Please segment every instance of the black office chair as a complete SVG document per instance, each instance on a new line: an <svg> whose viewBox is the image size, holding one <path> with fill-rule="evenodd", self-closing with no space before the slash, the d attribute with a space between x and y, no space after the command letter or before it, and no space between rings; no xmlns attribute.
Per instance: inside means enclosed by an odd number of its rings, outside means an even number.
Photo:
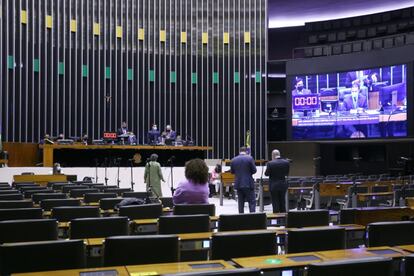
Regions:
<svg viewBox="0 0 414 276"><path fill-rule="evenodd" d="M85 267L85 248L83 240L58 240L56 241L30 242L24 243L15 243L5 244L0 246L0 263L1 275L8 275L12 273L17 273L54 270L69 269L77 269Z"/></svg>
<svg viewBox="0 0 414 276"><path fill-rule="evenodd" d="M250 213L248 214L244 214L224 215L220 215L219 220L218 227L218 231L229 231L246 230L250 230L267 229L267 218L265 213Z"/></svg>
<svg viewBox="0 0 414 276"><path fill-rule="evenodd" d="M289 228L307 227L316 226L328 226L330 218L329 215L329 210L305 210L303 211L288 211L286 219L286 227Z"/></svg>
<svg viewBox="0 0 414 276"><path fill-rule="evenodd" d="M0 203L0 209L6 209L23 208L33 208L33 202L30 200L1 200Z"/></svg>
<svg viewBox="0 0 414 276"><path fill-rule="evenodd" d="M206 232L210 232L210 219L208 215L181 215L179 216L173 215L169 216L163 216L159 217L158 224L158 228L159 234L172 234L185 233Z"/></svg>
<svg viewBox="0 0 414 276"><path fill-rule="evenodd" d="M84 202L87 203L98 203L101 199L108 198L117 198L117 194L115 193L105 193L100 192L96 193L86 193L84 196Z"/></svg>
<svg viewBox="0 0 414 276"><path fill-rule="evenodd" d="M408 276L410 275L414 275L414 254L409 255L405 256L404 261L404 267L403 272L405 272L400 274L402 275Z"/></svg>
<svg viewBox="0 0 414 276"><path fill-rule="evenodd" d="M173 235L149 235L147 236L117 236L106 238L104 245L104 265L107 266L133 265L155 263L179 262L179 240L177 236Z"/></svg>
<svg viewBox="0 0 414 276"><path fill-rule="evenodd" d="M366 245L370 247L383 246L394 246L410 244L414 244L414 221L403 221L397 222L380 222L372 223L368 224L366 228L367 236Z"/></svg>
<svg viewBox="0 0 414 276"><path fill-rule="evenodd" d="M52 218L54 218L60 222L65 222L73 220L71 219L82 218L87 218L100 217L100 211L98 207L90 206L69 207L65 206L66 207L58 207L52 208L51 217Z"/></svg>
<svg viewBox="0 0 414 276"><path fill-rule="evenodd" d="M162 214L162 205L160 204L146 204L142 205L137 205L123 206L119 208L119 215L121 216L125 216L132 220L139 219L144 219L159 218Z"/></svg>
<svg viewBox="0 0 414 276"><path fill-rule="evenodd" d="M173 208L173 214L176 215L191 215L202 214L206 214L210 216L215 216L215 204L175 204Z"/></svg>
<svg viewBox="0 0 414 276"><path fill-rule="evenodd" d="M13 183L13 185L12 186L17 189L20 189L22 187L29 187L27 186L35 187L39 187L40 185L33 182L20 182L18 183Z"/></svg>
<svg viewBox="0 0 414 276"><path fill-rule="evenodd" d="M59 182L51 181L53 182L48 182L47 185L48 188L52 188L53 190L53 186L56 185L67 185L71 183L67 182Z"/></svg>
<svg viewBox="0 0 414 276"><path fill-rule="evenodd" d="M346 249L346 235L345 228L335 227L317 227L313 228L309 228L297 229L292 229L287 231L287 240L286 253L297 253L315 251L331 250L342 249Z"/></svg>
<svg viewBox="0 0 414 276"><path fill-rule="evenodd" d="M20 187L19 190L21 193L25 193L27 191L37 191L41 192L48 191L48 188L47 187L39 186L23 186L25 187Z"/></svg>
<svg viewBox="0 0 414 276"><path fill-rule="evenodd" d="M233 258L255 256L271 255L276 254L276 235L274 232L263 230L259 230L255 231L244 232L236 233L238 232L229 233L216 233L212 235L211 252L211 259L220 259L229 260Z"/></svg>
<svg viewBox="0 0 414 276"><path fill-rule="evenodd" d="M83 218L75 219L71 220L70 225L70 239L100 238L112 236L125 235L129 235L129 221L127 217L103 217L99 218Z"/></svg>
<svg viewBox="0 0 414 276"><path fill-rule="evenodd" d="M127 191L122 194L122 197L127 198L137 198L144 199L148 198L149 194L148 192L139 192Z"/></svg>
<svg viewBox="0 0 414 276"><path fill-rule="evenodd" d="M108 188L110 189L105 189L104 192L109 193L117 193L118 196L122 196L123 193L131 191L131 189L129 188Z"/></svg>
<svg viewBox="0 0 414 276"><path fill-rule="evenodd" d="M20 193L12 193L10 194L0 194L0 201L13 200L23 200L23 195Z"/></svg>
<svg viewBox="0 0 414 276"><path fill-rule="evenodd" d="M62 192L65 193L70 193L71 190L78 189L86 189L89 187L85 185L74 185L70 184L72 185L66 185L62 186Z"/></svg>
<svg viewBox="0 0 414 276"><path fill-rule="evenodd" d="M87 189L72 189L70 192L70 197L73 198L78 198L85 197L83 196L87 193L97 193L100 191L97 189L85 188Z"/></svg>
<svg viewBox="0 0 414 276"><path fill-rule="evenodd" d="M112 210L116 208L114 207L124 199L125 198L104 198L99 201L100 209L105 210Z"/></svg>
<svg viewBox="0 0 414 276"><path fill-rule="evenodd" d="M12 209L0 209L0 221L9 220L20 220L25 219L23 220L30 219L41 219L43 215L42 209L40 208L16 208Z"/></svg>
<svg viewBox="0 0 414 276"><path fill-rule="evenodd" d="M336 261L329 261L317 263L310 264L307 269L307 276L327 276L336 275L340 276L344 275L361 276L369 275L384 276L393 276L393 262L391 258L372 257L372 258L353 259Z"/></svg>
<svg viewBox="0 0 414 276"><path fill-rule="evenodd" d="M164 208L168 207L168 208L172 209L174 206L172 197L160 197L159 199L161 202Z"/></svg>
<svg viewBox="0 0 414 276"><path fill-rule="evenodd" d="M56 220L52 219L34 219L32 220L9 220L0 222L0 243L26 242L33 241L58 240L58 225Z"/></svg>
<svg viewBox="0 0 414 276"><path fill-rule="evenodd" d="M43 193L41 194L52 194L55 192L52 190L26 190L24 193L24 196L26 199L33 198L31 197L35 194Z"/></svg>
<svg viewBox="0 0 414 276"><path fill-rule="evenodd" d="M45 199L41 201L40 202L40 207L45 211L49 211L56 207L72 206L72 207L81 205L81 201L78 199Z"/></svg>
<svg viewBox="0 0 414 276"><path fill-rule="evenodd" d="M51 186L52 189L56 191L60 191L60 192L62 191L64 186L68 186L69 185L73 186L75 185L70 183L64 182L60 182L58 183L53 183Z"/></svg>
<svg viewBox="0 0 414 276"><path fill-rule="evenodd" d="M262 274L261 270L256 268L239 268L237 269L224 269L208 271L203 271L189 272L170 274L164 274L164 276L221 276L231 275L252 276L261 276ZM191 267L193 265L191 264L190 264ZM195 266L198 264L192 264L195 265ZM208 264L205 265L208 266Z"/></svg>
<svg viewBox="0 0 414 276"><path fill-rule="evenodd" d="M33 175L36 173L32 172L22 172L21 175Z"/></svg>
<svg viewBox="0 0 414 276"><path fill-rule="evenodd" d="M39 204L40 201L48 199L65 199L67 198L67 194L63 193L55 193L51 192L53 193L36 193L32 195L32 200L34 203Z"/></svg>
<svg viewBox="0 0 414 276"><path fill-rule="evenodd" d="M12 189L9 189L5 190L0 190L0 195L15 194L20 193L20 191L18 190Z"/></svg>

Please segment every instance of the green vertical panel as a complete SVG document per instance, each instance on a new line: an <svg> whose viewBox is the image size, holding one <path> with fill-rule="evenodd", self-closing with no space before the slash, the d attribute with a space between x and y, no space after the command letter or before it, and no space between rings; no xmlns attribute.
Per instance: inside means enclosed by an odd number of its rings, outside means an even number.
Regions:
<svg viewBox="0 0 414 276"><path fill-rule="evenodd" d="M172 83L176 83L176 72L175 71L171 71L170 74L170 82Z"/></svg>
<svg viewBox="0 0 414 276"><path fill-rule="evenodd" d="M109 67L105 67L105 79L111 79L111 68Z"/></svg>
<svg viewBox="0 0 414 276"><path fill-rule="evenodd" d="M64 75L65 69L65 67L63 62L59 62L58 65L58 74L60 75Z"/></svg>
<svg viewBox="0 0 414 276"><path fill-rule="evenodd" d="M238 72L234 72L234 83L240 83L240 73Z"/></svg>
<svg viewBox="0 0 414 276"><path fill-rule="evenodd" d="M88 76L88 66L86 65L82 65L82 77L87 78Z"/></svg>
<svg viewBox="0 0 414 276"><path fill-rule="evenodd" d="M261 75L261 72L259 71L257 71L255 75L255 82L257 83L261 83L261 77L262 79Z"/></svg>
<svg viewBox="0 0 414 276"><path fill-rule="evenodd" d="M7 58L7 68L10 69L14 69L14 57L9 55Z"/></svg>
<svg viewBox="0 0 414 276"><path fill-rule="evenodd" d="M213 82L214 84L218 84L219 82L219 76L218 72L213 72Z"/></svg>
<svg viewBox="0 0 414 276"><path fill-rule="evenodd" d="M197 73L194 73L194 71L191 75L191 83L193 84L197 84L197 79L198 81L197 77Z"/></svg>
<svg viewBox="0 0 414 276"><path fill-rule="evenodd" d="M149 70L149 80L150 82L154 82L155 80L155 74L154 70Z"/></svg>
<svg viewBox="0 0 414 276"><path fill-rule="evenodd" d="M132 81L134 78L134 73L132 68L128 68L127 71L127 79L128 81Z"/></svg>
<svg viewBox="0 0 414 276"><path fill-rule="evenodd" d="M40 72L40 60L38 59L34 59L33 62L33 71L36 72Z"/></svg>

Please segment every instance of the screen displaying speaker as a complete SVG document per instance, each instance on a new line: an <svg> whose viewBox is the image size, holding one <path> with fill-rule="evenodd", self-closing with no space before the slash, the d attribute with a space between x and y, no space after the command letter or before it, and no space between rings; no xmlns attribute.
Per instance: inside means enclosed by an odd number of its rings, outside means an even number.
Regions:
<svg viewBox="0 0 414 276"><path fill-rule="evenodd" d="M300 140L341 139L403 137L407 136L407 88L406 84L407 72L406 64L397 65L343 72L337 72L309 75L298 75L291 78L292 120L292 140Z"/></svg>

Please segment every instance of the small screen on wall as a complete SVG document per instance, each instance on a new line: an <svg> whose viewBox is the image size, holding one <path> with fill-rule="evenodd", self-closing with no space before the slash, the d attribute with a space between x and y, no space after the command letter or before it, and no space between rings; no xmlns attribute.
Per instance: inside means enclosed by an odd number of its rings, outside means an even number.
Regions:
<svg viewBox="0 0 414 276"><path fill-rule="evenodd" d="M297 140L342 139L354 139L400 137L407 136L407 107L406 64L344 72L336 72L321 74L294 76L292 83L292 139Z"/></svg>

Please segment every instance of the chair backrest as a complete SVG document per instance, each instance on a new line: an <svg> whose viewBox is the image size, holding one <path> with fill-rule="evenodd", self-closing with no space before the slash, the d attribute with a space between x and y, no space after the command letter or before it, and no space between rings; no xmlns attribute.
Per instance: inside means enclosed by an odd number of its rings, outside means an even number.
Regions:
<svg viewBox="0 0 414 276"><path fill-rule="evenodd" d="M63 185L67 185L70 183L68 182L55 182L51 181L53 182L48 182L47 184L47 188L48 187L53 189L53 186L56 185L60 184Z"/></svg>
<svg viewBox="0 0 414 276"><path fill-rule="evenodd" d="M0 203L0 209L5 209L22 208L33 208L33 202L30 200L1 200Z"/></svg>
<svg viewBox="0 0 414 276"><path fill-rule="evenodd" d="M154 263L179 262L179 240L177 236L171 235L150 235L146 236L120 236L110 237L105 240L104 249L104 266L133 265Z"/></svg>
<svg viewBox="0 0 414 276"><path fill-rule="evenodd" d="M9 220L0 222L0 243L24 242L35 241L58 240L58 225L56 220L52 219L32 219L30 220Z"/></svg>
<svg viewBox="0 0 414 276"><path fill-rule="evenodd" d="M20 192L24 193L25 192L31 190L33 191L36 190L40 191L47 190L49 189L47 187L39 186L24 186L19 188Z"/></svg>
<svg viewBox="0 0 414 276"><path fill-rule="evenodd" d="M9 220L33 219L41 219L43 214L41 208L16 208L12 209L0 209L0 221Z"/></svg>
<svg viewBox="0 0 414 276"><path fill-rule="evenodd" d="M159 218L162 214L162 205L158 203L159 204L151 204L137 205L123 206L119 208L119 215L121 216L125 216L132 220L137 219L144 219Z"/></svg>
<svg viewBox="0 0 414 276"><path fill-rule="evenodd" d="M5 244L0 246L0 263L1 275L16 273L53 270L68 269L74 269L83 268L85 265L85 248L83 240L59 240L55 241L49 241Z"/></svg>
<svg viewBox="0 0 414 276"><path fill-rule="evenodd" d="M211 259L221 259L228 260L234 258L240 257L259 256L276 254L276 236L275 232L264 230L259 230L255 231L241 232L217 233L213 234L211 248Z"/></svg>
<svg viewBox="0 0 414 276"><path fill-rule="evenodd" d="M159 199L161 202L164 208L167 207L172 209L174 206L172 197L160 197Z"/></svg>
<svg viewBox="0 0 414 276"><path fill-rule="evenodd" d="M21 175L34 175L34 172L22 172Z"/></svg>
<svg viewBox="0 0 414 276"><path fill-rule="evenodd" d="M218 227L218 231L227 231L246 230L250 230L267 229L267 218L265 213L250 213L248 214L242 214L224 215L220 215L219 220Z"/></svg>
<svg viewBox="0 0 414 276"><path fill-rule="evenodd" d="M169 216L163 216L159 217L158 224L158 228L159 234L172 234L185 233L206 232L210 232L210 219L208 215L181 215L179 216L173 215Z"/></svg>
<svg viewBox="0 0 414 276"><path fill-rule="evenodd" d="M131 189L129 188L108 188L110 189L105 189L104 192L109 193L117 193L118 196L122 196L122 194L126 192L131 191Z"/></svg>
<svg viewBox="0 0 414 276"><path fill-rule="evenodd" d="M40 206L43 210L48 211L49 211L56 207L71 206L79 206L81 205L81 201L78 199L45 199L41 201L40 202Z"/></svg>
<svg viewBox="0 0 414 276"><path fill-rule="evenodd" d="M81 218L85 218L100 217L100 212L98 207L90 206L77 206L73 207L71 206L69 207L65 206L63 207L58 207L52 208L51 217L56 219L60 222L62 222L71 221L72 219Z"/></svg>
<svg viewBox="0 0 414 276"><path fill-rule="evenodd" d="M33 198L31 197L35 194L43 193L41 194L51 194L55 192L52 190L26 190L24 193L24 197L27 198Z"/></svg>
<svg viewBox="0 0 414 276"><path fill-rule="evenodd" d="M100 218L83 218L75 219L71 220L70 225L70 239L100 238L112 236L129 235L129 221L127 217L102 217Z"/></svg>
<svg viewBox="0 0 414 276"><path fill-rule="evenodd" d="M33 182L20 182L18 183L13 183L13 187L16 187L14 188L19 189L21 187L30 186L34 187L33 186L39 187L40 185Z"/></svg>
<svg viewBox="0 0 414 276"><path fill-rule="evenodd" d="M34 203L38 204L41 201L47 199L65 199L67 198L67 194L63 193L36 193L32 195L32 199Z"/></svg>
<svg viewBox="0 0 414 276"><path fill-rule="evenodd" d="M0 182L0 187L11 187L11 185L7 182Z"/></svg>
<svg viewBox="0 0 414 276"><path fill-rule="evenodd" d="M104 198L99 201L100 209L105 210L112 210L114 209L116 204L120 203L124 198Z"/></svg>
<svg viewBox="0 0 414 276"><path fill-rule="evenodd" d="M380 185L376 186L372 186L371 191L372 193L387 192L389 191L389 186L383 185Z"/></svg>
<svg viewBox="0 0 414 276"><path fill-rule="evenodd" d="M122 194L122 197L135 198L139 198L144 199L148 198L148 192L137 192L127 191Z"/></svg>
<svg viewBox="0 0 414 276"><path fill-rule="evenodd" d="M293 229L287 231L287 242L286 253L297 253L315 251L331 250L340 249L345 249L346 245L346 237L345 228L337 227L317 227L313 228Z"/></svg>
<svg viewBox="0 0 414 276"><path fill-rule="evenodd" d="M207 271L202 271L186 272L182 273L166 274L162 274L165 276L211 276L232 275L253 276L259 276L263 275L260 269L254 268L239 268L235 269L223 269Z"/></svg>
<svg viewBox="0 0 414 276"><path fill-rule="evenodd" d="M391 258L373 257L370 258L354 259L343 260L337 261L329 261L311 264L308 266L307 273L308 276L317 276L340 275L344 275L363 276L367 275L386 276L393 276L393 261ZM405 275L411 275L410 273Z"/></svg>
<svg viewBox="0 0 414 276"><path fill-rule="evenodd" d="M173 214L176 215L189 215L202 214L206 214L210 216L215 216L215 204L176 204L175 206L174 204Z"/></svg>
<svg viewBox="0 0 414 276"><path fill-rule="evenodd" d="M87 189L72 189L70 192L70 197L74 198L85 197L83 196L87 193L97 193L100 191L97 189L85 188Z"/></svg>
<svg viewBox="0 0 414 276"><path fill-rule="evenodd" d="M20 193L20 191L18 190L12 189L9 189L5 190L0 190L0 195L13 194Z"/></svg>
<svg viewBox="0 0 414 276"><path fill-rule="evenodd" d="M0 199L1 201L10 200L23 200L23 195L20 193L14 193L10 194L0 194Z"/></svg>
<svg viewBox="0 0 414 276"><path fill-rule="evenodd" d="M286 227L289 228L303 227L320 226L328 226L329 224L329 210L305 210L303 211L289 211L287 214L287 218Z"/></svg>
<svg viewBox="0 0 414 276"><path fill-rule="evenodd" d="M115 193L106 193L99 192L95 193L86 193L84 196L84 202L87 203L98 202L102 199L107 198L117 198L117 194Z"/></svg>
<svg viewBox="0 0 414 276"><path fill-rule="evenodd" d="M66 185L62 186L62 192L65 193L70 193L71 190L76 189L87 189L88 187L84 185Z"/></svg>
<svg viewBox="0 0 414 276"><path fill-rule="evenodd" d="M372 223L368 224L366 229L368 238L367 239L367 246L371 247L380 246L393 246L410 244L414 244L414 221L402 221L400 222L380 222Z"/></svg>
<svg viewBox="0 0 414 276"><path fill-rule="evenodd" d="M64 182L60 183L53 183L51 187L53 190L58 191L62 191L63 187L66 186L73 185L75 184L65 183L67 182Z"/></svg>
<svg viewBox="0 0 414 276"><path fill-rule="evenodd" d="M405 256L405 275L414 275L414 254L410 254L412 255Z"/></svg>

